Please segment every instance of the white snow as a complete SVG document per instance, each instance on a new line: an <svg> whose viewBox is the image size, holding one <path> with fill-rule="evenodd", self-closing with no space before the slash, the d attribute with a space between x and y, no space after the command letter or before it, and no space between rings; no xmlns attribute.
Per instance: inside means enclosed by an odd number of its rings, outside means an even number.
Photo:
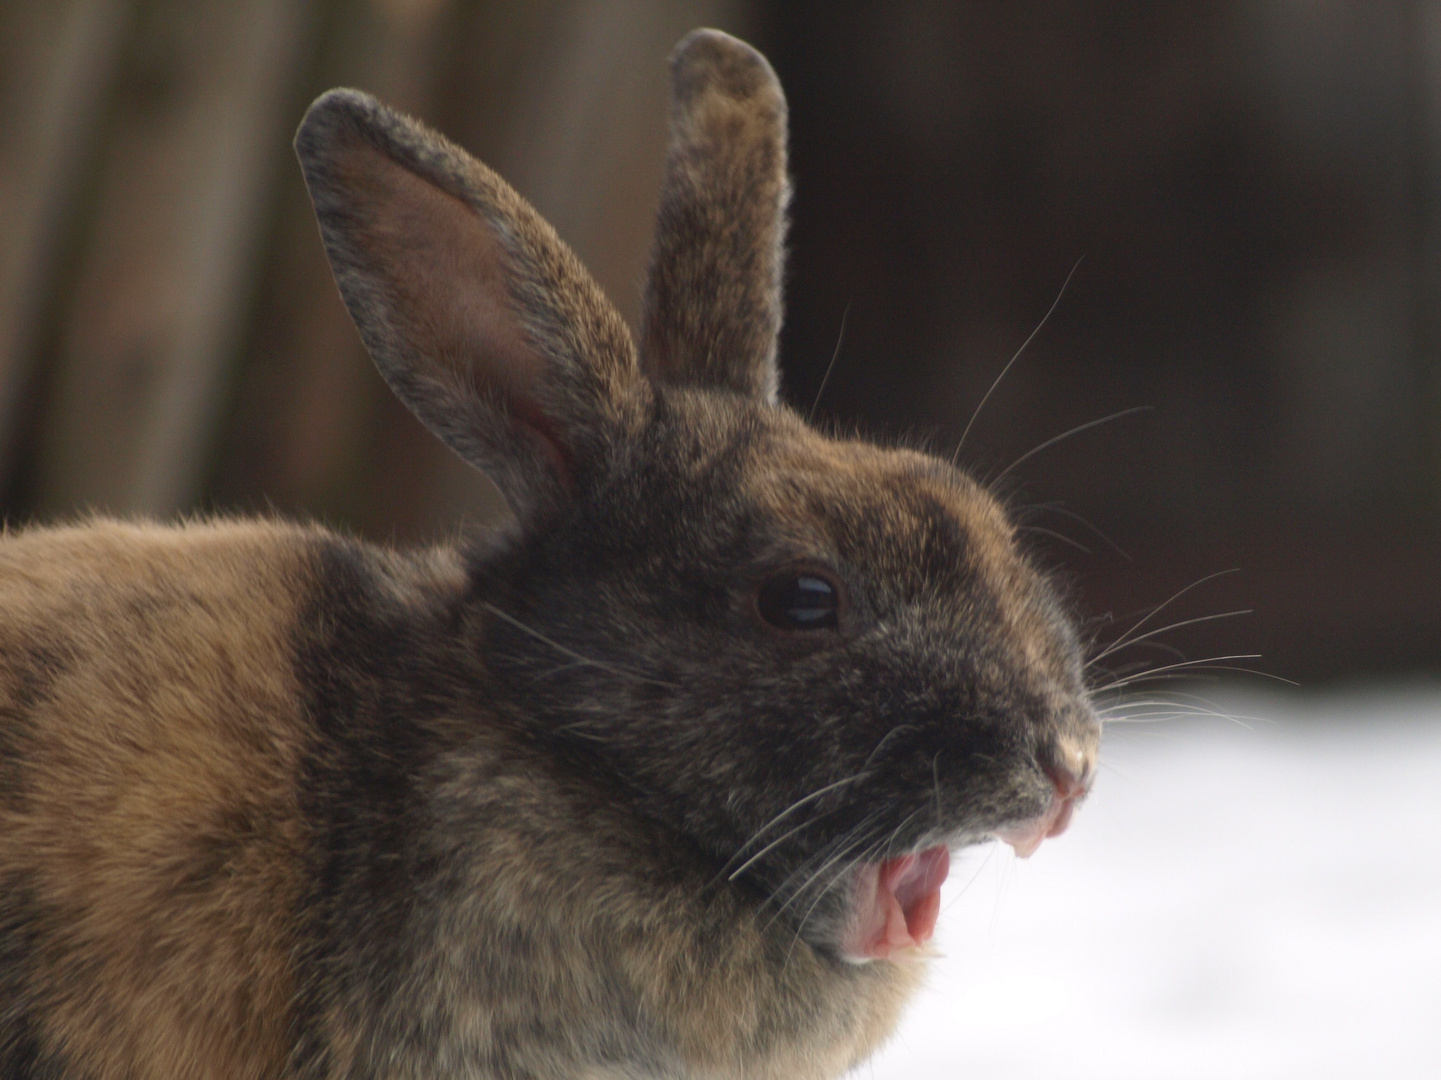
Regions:
<svg viewBox="0 0 1441 1080"><path fill-rule="evenodd" d="M1228 711L1263 718L1120 725L1107 729L1098 784L1066 835L1048 842L1027 862L994 845L964 854L954 865L936 941L943 956L892 1043L854 1075L857 1080L994 1080L1064 1077L1068 1080L1327 1080L1441 1078L1441 688L1226 700Z"/></svg>

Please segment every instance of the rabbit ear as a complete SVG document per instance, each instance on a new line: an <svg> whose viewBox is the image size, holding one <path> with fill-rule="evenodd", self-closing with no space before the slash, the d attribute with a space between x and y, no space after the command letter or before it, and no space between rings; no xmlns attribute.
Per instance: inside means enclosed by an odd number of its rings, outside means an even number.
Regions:
<svg viewBox="0 0 1441 1080"><path fill-rule="evenodd" d="M789 191L786 167L786 102L768 61L750 46L715 30L696 30L681 42L672 57L673 105L670 142L651 265L645 293L642 350L646 372L658 380L730 389L771 403L777 398L776 341L782 318L783 247Z"/></svg>
<svg viewBox="0 0 1441 1080"><path fill-rule="evenodd" d="M337 284L362 338L388 384L419 418L451 448L490 475L519 514L537 502L558 499L627 423L640 379L633 342L623 321L573 254L541 217L496 174L441 137L356 90L334 90L316 100L299 128L295 144Z"/></svg>

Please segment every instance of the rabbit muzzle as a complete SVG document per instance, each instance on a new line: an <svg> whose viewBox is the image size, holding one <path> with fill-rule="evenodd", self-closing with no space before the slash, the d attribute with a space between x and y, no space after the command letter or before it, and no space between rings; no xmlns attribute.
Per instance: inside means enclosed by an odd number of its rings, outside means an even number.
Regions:
<svg viewBox="0 0 1441 1080"><path fill-rule="evenodd" d="M923 956L922 948L933 936L940 909L940 890L949 873L950 848L942 843L896 857L862 865L854 879L851 919L840 941L841 956L854 963L878 959L903 959ZM1006 823L995 829L993 836L1012 847L1018 857L1029 858L1046 839L1061 835L1068 828L1073 814L1089 792L1096 770L1096 739L1086 736L1074 742L1059 739L1042 753L1040 767L1051 786L1050 801L1040 813Z"/></svg>
<svg viewBox="0 0 1441 1080"><path fill-rule="evenodd" d="M1061 835L1068 827L1074 810L1087 795L1088 785L1063 766L1046 770L1054 785L1050 803L1046 810L1038 816L1004 826L996 831L997 838L1010 845L1018 857L1027 858L1036 851L1044 840Z"/></svg>

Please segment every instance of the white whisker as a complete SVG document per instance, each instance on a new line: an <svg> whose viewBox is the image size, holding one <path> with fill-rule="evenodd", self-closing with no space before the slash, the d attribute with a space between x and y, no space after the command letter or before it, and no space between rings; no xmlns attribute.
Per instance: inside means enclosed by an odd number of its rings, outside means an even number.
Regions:
<svg viewBox="0 0 1441 1080"><path fill-rule="evenodd" d="M1226 612L1192 618L1171 623L1125 641L1119 641L1103 650L1092 657L1090 663L1094 663L1119 650L1148 640L1164 633L1191 625L1252 614L1255 609L1239 609Z"/></svg>
<svg viewBox="0 0 1441 1080"><path fill-rule="evenodd" d="M797 800L758 829L740 848L732 858L737 857L753 844L764 834L789 815L807 804L840 787L852 783L869 775L863 768L851 776L824 786ZM729 876L729 880L734 880L756 861L785 839L814 822L804 823L790 830L755 854Z"/></svg>
<svg viewBox="0 0 1441 1080"><path fill-rule="evenodd" d="M998 474L991 483L996 483L1029 459L1060 442L1091 429L1140 412L1153 411L1155 407L1150 405L1140 405L1119 411L1074 427L1045 441L1015 460Z"/></svg>
<svg viewBox="0 0 1441 1080"><path fill-rule="evenodd" d="M997 388L1031 342L1045 325L1058 306L1069 284L1084 258L1083 256L1077 260L1066 277L1052 304L1040 321L1003 368L980 401L963 431L951 458L951 463L955 465L967 437L976 420Z"/></svg>
<svg viewBox="0 0 1441 1080"><path fill-rule="evenodd" d="M1231 568L1204 576L1183 588L1154 608L1134 624L1113 643L1107 650L1113 652L1158 614L1185 595L1204 584L1219 577L1239 572L1239 568ZM1085 665L1089 668L1098 658L1094 657Z"/></svg>
<svg viewBox="0 0 1441 1080"><path fill-rule="evenodd" d="M1197 668L1203 665L1217 665L1225 661L1255 659L1260 659L1260 653L1232 654L1178 662L1147 670L1115 680L1108 684L1093 688L1091 694L1098 695L1117 690L1143 680L1174 671ZM1242 669L1225 668L1225 670L1248 670Z"/></svg>
<svg viewBox="0 0 1441 1080"><path fill-rule="evenodd" d="M1092 550L1074 539L1059 532L1044 527L1032 525L1018 525L1018 530L1037 533L1051 537L1079 550L1088 555L1093 554Z"/></svg>
<svg viewBox="0 0 1441 1080"><path fill-rule="evenodd" d="M807 418L808 423L813 421L815 413L836 364L842 345L851 304L848 302L843 312L836 344L832 356L821 381Z"/></svg>
<svg viewBox="0 0 1441 1080"><path fill-rule="evenodd" d="M479 605L497 617L570 658L579 666L592 666L626 678L649 683L672 689L678 689L676 684L644 675L613 664L587 657L554 640L541 632L527 625L491 603L483 602Z"/></svg>

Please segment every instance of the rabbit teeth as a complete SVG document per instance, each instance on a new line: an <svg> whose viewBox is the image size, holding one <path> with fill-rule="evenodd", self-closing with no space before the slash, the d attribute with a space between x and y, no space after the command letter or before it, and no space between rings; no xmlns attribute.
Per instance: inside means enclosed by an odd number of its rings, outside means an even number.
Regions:
<svg viewBox="0 0 1441 1080"><path fill-rule="evenodd" d="M1045 812L1037 817L1005 826L996 832L997 838L1010 845L1019 857L1026 858L1035 852L1045 839L1058 836L1066 830L1074 810L1087 794L1087 786L1067 769L1058 767L1050 771L1054 787L1050 805Z"/></svg>

